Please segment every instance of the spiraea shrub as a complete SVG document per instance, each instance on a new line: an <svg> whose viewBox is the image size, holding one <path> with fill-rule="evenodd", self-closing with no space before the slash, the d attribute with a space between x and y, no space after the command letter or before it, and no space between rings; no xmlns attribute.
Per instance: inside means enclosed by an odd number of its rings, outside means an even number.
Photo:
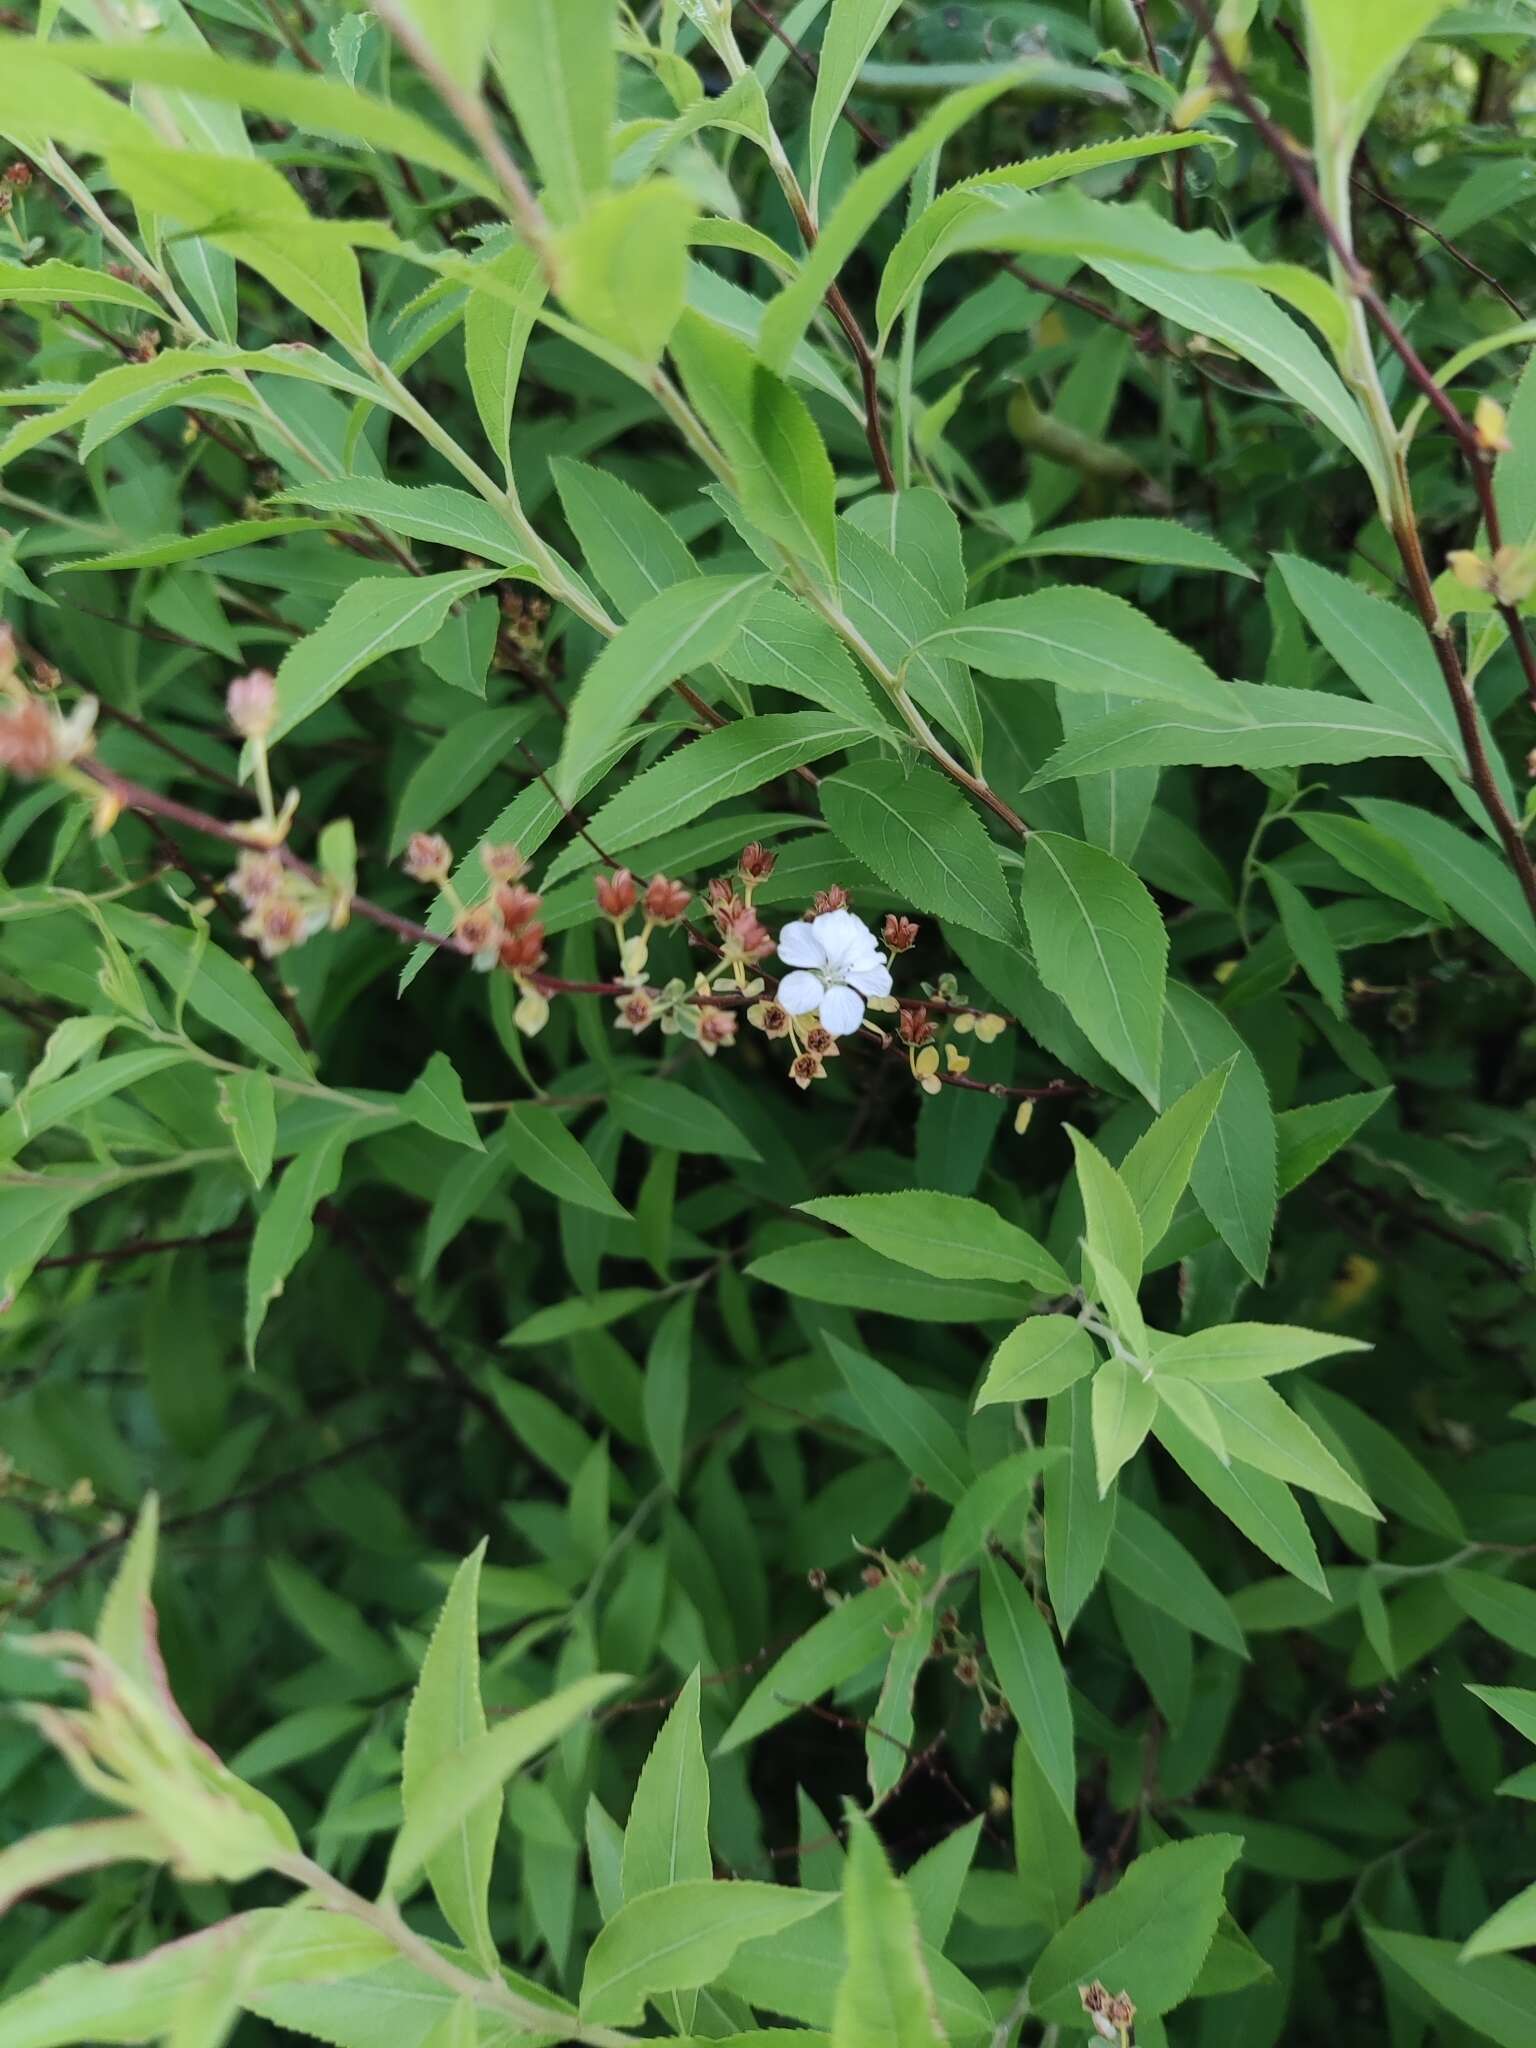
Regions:
<svg viewBox="0 0 1536 2048"><path fill-rule="evenodd" d="M22 0L0 34L0 1804L0 2048L319 2041L346 2048L721 2042L736 2048L1536 2047L1536 879L1529 839L1536 754L1536 5L1492 0Z"/></svg>

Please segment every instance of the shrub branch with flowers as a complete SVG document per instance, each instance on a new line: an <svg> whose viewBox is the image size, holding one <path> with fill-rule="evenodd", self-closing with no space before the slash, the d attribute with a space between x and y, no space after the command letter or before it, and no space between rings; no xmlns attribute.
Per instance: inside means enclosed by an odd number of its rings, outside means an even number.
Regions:
<svg viewBox="0 0 1536 2048"><path fill-rule="evenodd" d="M1527 304L1536 4L1429 0L649 0L46 0L0 19L0 803L0 1987L0 2048L317 2039L338 2048L719 2041L741 2048L1274 2048L1283 2041L1536 2048L1535 1732L1536 980L1536 387Z"/></svg>

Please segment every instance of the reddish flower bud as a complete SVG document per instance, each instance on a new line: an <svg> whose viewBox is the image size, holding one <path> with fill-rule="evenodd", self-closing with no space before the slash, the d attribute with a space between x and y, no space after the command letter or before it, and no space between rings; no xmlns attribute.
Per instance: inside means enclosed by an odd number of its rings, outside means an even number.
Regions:
<svg viewBox="0 0 1536 2048"><path fill-rule="evenodd" d="M452 864L452 851L448 843L440 834L418 833L412 835L403 863L406 873L416 880L426 882L439 882L446 879Z"/></svg>
<svg viewBox="0 0 1536 2048"><path fill-rule="evenodd" d="M242 853L229 879L230 890L249 909L280 891L284 885L285 873L281 859L276 853L249 850Z"/></svg>
<svg viewBox="0 0 1536 2048"><path fill-rule="evenodd" d="M723 928L726 923L746 907L731 878L717 876L708 883L705 894L706 901L717 926Z"/></svg>
<svg viewBox="0 0 1536 2048"><path fill-rule="evenodd" d="M488 902L462 909L455 918L452 936L454 946L466 955L477 956L498 944L502 936L501 918L494 905Z"/></svg>
<svg viewBox="0 0 1536 2048"><path fill-rule="evenodd" d="M302 943L306 936L305 915L301 906L289 896L275 893L260 900L240 928L243 934L254 939L264 958L274 958Z"/></svg>
<svg viewBox="0 0 1536 2048"><path fill-rule="evenodd" d="M34 175L32 167L29 163L18 159L10 164L4 173L4 182L14 188L24 190L32 184Z"/></svg>
<svg viewBox="0 0 1536 2048"><path fill-rule="evenodd" d="M871 1589L878 1587L885 1582L885 1574L882 1568L878 1565L872 1563L863 1569L861 1576L864 1584Z"/></svg>
<svg viewBox="0 0 1536 2048"><path fill-rule="evenodd" d="M598 909L604 916L618 920L626 919L638 900L638 888L632 873L626 868L620 867L607 876L601 875L593 878Z"/></svg>
<svg viewBox="0 0 1536 2048"><path fill-rule="evenodd" d="M56 722L46 704L36 698L28 698L16 706L0 711L0 765L20 780L37 780L51 773L60 763L59 737Z"/></svg>
<svg viewBox="0 0 1536 2048"><path fill-rule="evenodd" d="M722 927L723 953L727 963L752 964L768 956L773 951L774 941L753 910L741 908Z"/></svg>
<svg viewBox="0 0 1536 2048"><path fill-rule="evenodd" d="M498 888L493 899L506 927L510 930L518 929L536 916L542 906L542 896L520 884Z"/></svg>
<svg viewBox="0 0 1536 2048"><path fill-rule="evenodd" d="M145 364L155 359L159 352L160 344L160 336L157 329L145 327L136 335L132 348L133 359Z"/></svg>
<svg viewBox="0 0 1536 2048"><path fill-rule="evenodd" d="M739 869L743 879L755 883L770 877L777 863L777 856L758 842L754 841L744 847L740 857Z"/></svg>
<svg viewBox="0 0 1536 2048"><path fill-rule="evenodd" d="M520 882L530 866L514 843L486 844L480 848L480 857L485 873L494 883L513 884Z"/></svg>
<svg viewBox="0 0 1536 2048"><path fill-rule="evenodd" d="M812 916L850 907L851 899L849 892L840 885L833 885L817 894L813 901Z"/></svg>
<svg viewBox="0 0 1536 2048"><path fill-rule="evenodd" d="M264 669L257 669L232 680L227 689L225 701L226 714L232 727L244 738L251 739L265 736L271 729L276 713L276 682L272 673Z"/></svg>
<svg viewBox="0 0 1536 2048"><path fill-rule="evenodd" d="M499 955L502 965L514 971L529 972L537 970L546 959L545 930L542 924L536 921L528 924L518 931L503 938Z"/></svg>
<svg viewBox="0 0 1536 2048"><path fill-rule="evenodd" d="M739 1021L736 1012L717 1007L703 1008L699 1020L698 1041L706 1056L712 1056L720 1049L735 1044Z"/></svg>
<svg viewBox="0 0 1536 2048"><path fill-rule="evenodd" d="M668 879L664 874L656 874L647 887L644 900L645 915L656 924L673 925L681 920L692 899L692 892L681 882Z"/></svg>
<svg viewBox="0 0 1536 2048"><path fill-rule="evenodd" d="M892 913L886 916L882 926L882 938L889 949L894 953L905 952L915 945L920 929L918 923L906 917Z"/></svg>

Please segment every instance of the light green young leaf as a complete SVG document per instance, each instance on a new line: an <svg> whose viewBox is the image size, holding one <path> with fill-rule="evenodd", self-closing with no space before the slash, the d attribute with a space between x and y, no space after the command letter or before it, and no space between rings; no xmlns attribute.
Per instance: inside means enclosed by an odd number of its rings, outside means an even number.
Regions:
<svg viewBox="0 0 1536 2048"><path fill-rule="evenodd" d="M1027 844L1021 901L1031 949L1042 983L1061 1000L1094 1048L1157 1106L1169 937L1150 891L1131 870L1102 850L1060 834L1035 831Z"/></svg>
<svg viewBox="0 0 1536 2048"><path fill-rule="evenodd" d="M447 1055L440 1050L432 1053L422 1073L401 1099L402 1110L424 1128L449 1141L479 1151L484 1147L468 1106L461 1080Z"/></svg>
<svg viewBox="0 0 1536 2048"><path fill-rule="evenodd" d="M866 1770L873 1810L896 1790L908 1767L914 1724L914 1697L917 1680L932 1651L932 1617L927 1607L919 1607L893 1640L871 1722L865 1733Z"/></svg>
<svg viewBox="0 0 1536 2048"><path fill-rule="evenodd" d="M313 1241L315 1209L338 1188L346 1147L360 1132L356 1120L337 1125L303 1148L292 1159L255 1227L248 1264L244 1335L247 1363L254 1365L255 1344L271 1303L282 1293L286 1281Z"/></svg>
<svg viewBox="0 0 1536 2048"><path fill-rule="evenodd" d="M1083 1202L1090 1280L1106 1267L1118 1273L1133 1292L1141 1280L1144 1260L1143 1237L1135 1203L1127 1184L1090 1140L1069 1125L1066 1130L1073 1148L1079 1191Z"/></svg>
<svg viewBox="0 0 1536 2048"><path fill-rule="evenodd" d="M474 570L413 578L363 577L348 587L320 626L293 645L277 669L277 714L271 737L274 741L285 736L321 707L364 668L387 655L420 645L440 629L453 602L497 579L496 570Z"/></svg>
<svg viewBox="0 0 1536 2048"><path fill-rule="evenodd" d="M1028 1983L1032 2009L1045 2021L1072 2024L1082 2019L1077 1987L1099 1979L1115 1991L1127 1991L1139 2015L1157 2016L1186 1999L1208 1952L1224 1907L1223 1880L1242 1850L1242 1837L1224 1834L1164 1845L1137 1857L1112 1891L1091 1901L1053 1937L1033 1969Z"/></svg>
<svg viewBox="0 0 1536 2048"><path fill-rule="evenodd" d="M456 84L470 93L478 92L496 7L495 0L404 0L407 7L438 61Z"/></svg>
<svg viewBox="0 0 1536 2048"><path fill-rule="evenodd" d="M1366 1920L1363 1927L1371 1946L1412 1981L1441 2010L1499 2048L1531 2048L1531 2015L1536 2009L1536 1967L1512 1957L1469 1952L1455 1943L1406 1932L1390 1932Z"/></svg>
<svg viewBox="0 0 1536 2048"><path fill-rule="evenodd" d="M1014 1402L1048 1397L1062 1392L1093 1371L1098 1359L1093 1343L1074 1316L1066 1314L1032 1316L1009 1333L993 1354L983 1385L973 1404L976 1409L1002 1402Z"/></svg>
<svg viewBox="0 0 1536 2048"><path fill-rule="evenodd" d="M824 1340L869 1430L884 1442L933 1495L952 1504L960 1500L975 1480L975 1467L959 1436L931 1401L900 1375L828 1332Z"/></svg>
<svg viewBox="0 0 1536 2048"><path fill-rule="evenodd" d="M1154 1362L1157 1375L1177 1374L1208 1383L1227 1383L1264 1378L1274 1373L1293 1370L1333 1355L1370 1350L1370 1344L1353 1338L1288 1326L1246 1322L1228 1324L1169 1339L1158 1348Z"/></svg>
<svg viewBox="0 0 1536 2048"><path fill-rule="evenodd" d="M907 1888L894 1876L875 1832L865 1817L850 1808L848 1850L841 1907L847 1963L833 2015L830 2048L943 2048L946 2040L925 1966L917 1918Z"/></svg>
<svg viewBox="0 0 1536 2048"><path fill-rule="evenodd" d="M839 604L858 636L928 715L938 720L962 745L971 761L979 765L983 727L974 682L962 661L935 651L928 643L944 624L944 609L935 586L901 561L882 535L869 531L869 522L846 517L839 521Z"/></svg>
<svg viewBox="0 0 1536 2048"><path fill-rule="evenodd" d="M1065 1457L1047 1468L1044 1486L1046 1580L1056 1623L1064 1642L1103 1571L1116 1513L1116 1490L1101 1498L1097 1484L1092 1436L1090 1383L1079 1379L1069 1388L1047 1400L1046 1446L1064 1449Z"/></svg>
<svg viewBox="0 0 1536 2048"><path fill-rule="evenodd" d="M1218 730L1244 724L1243 712L1232 696L1232 686L1219 679L1203 660L1123 599L1089 586L1060 585L1023 596L993 600L963 612L924 642L927 652L958 658L985 673L1007 679L1040 679L1068 689L1109 693L1207 714Z"/></svg>
<svg viewBox="0 0 1536 2048"><path fill-rule="evenodd" d="M101 1651L152 1697L160 1697L166 1685L154 1634L152 1588L158 1548L159 1518L158 1495L148 1493L99 1612L94 1638Z"/></svg>
<svg viewBox="0 0 1536 2048"><path fill-rule="evenodd" d="M537 578L524 549L505 520L480 496L443 484L406 486L371 477L353 477L319 481L279 494L277 502L300 502L320 510L372 521L394 533L462 552L490 557L507 571L523 577Z"/></svg>
<svg viewBox="0 0 1536 2048"><path fill-rule="evenodd" d="M1120 1164L1119 1174L1136 1207L1146 1254L1152 1253L1167 1230L1190 1177L1196 1155L1222 1098L1231 1068L1230 1063L1207 1074L1184 1092L1139 1138Z"/></svg>
<svg viewBox="0 0 1536 2048"><path fill-rule="evenodd" d="M0 1161L8 1161L29 1142L58 1125L72 1121L95 1104L105 1101L186 1058L176 1046L142 1046L111 1055L27 1092L18 1104L0 1114Z"/></svg>
<svg viewBox="0 0 1536 2048"><path fill-rule="evenodd" d="M989 1204L970 1198L926 1190L910 1190L896 1193L821 1197L796 1205L801 1211L838 1227L888 1257L944 1279L987 1278L1029 1284L1048 1294L1069 1293L1071 1285L1054 1259L1029 1233L1002 1218Z"/></svg>
<svg viewBox="0 0 1536 2048"><path fill-rule="evenodd" d="M1528 1949L1536 1944L1536 1884L1532 1884L1508 1901L1476 1930L1461 1949L1460 1963L1462 1968L1480 1958L1499 1954L1514 1949Z"/></svg>
<svg viewBox="0 0 1536 2048"><path fill-rule="evenodd" d="M712 661L730 640L767 578L714 575L667 587L648 600L606 645L582 679L570 707L555 782L566 802L574 801L593 765L671 682Z"/></svg>
<svg viewBox="0 0 1536 2048"><path fill-rule="evenodd" d="M888 1258L859 1242L821 1238L775 1248L758 1256L746 1269L748 1276L803 1299L876 1312L922 1322L969 1324L994 1320L1015 1321L1033 1305L1031 1292L1008 1283L980 1280L957 1281L934 1278Z"/></svg>
<svg viewBox="0 0 1536 2048"><path fill-rule="evenodd" d="M1151 1380L1116 1355L1102 1363L1091 1383L1092 1422L1096 1469L1100 1496L1106 1495L1119 1471L1142 1446L1158 1407L1158 1397Z"/></svg>
<svg viewBox="0 0 1536 2048"><path fill-rule="evenodd" d="M590 2025L632 2025L642 2022L646 1999L662 1992L695 1989L719 1977L742 1944L772 1936L830 1905L832 1894L797 1891L774 1883L684 1880L629 1900L601 1930L588 1953L581 1991L581 2017Z"/></svg>
<svg viewBox="0 0 1536 2048"><path fill-rule="evenodd" d="M1049 1626L1028 1589L1002 1559L988 1553L981 1565L981 1611L987 1649L1023 1742L1027 1744L1064 1814L1074 1812L1076 1777L1072 1712L1065 1673Z"/></svg>
<svg viewBox="0 0 1536 2048"><path fill-rule="evenodd" d="M406 1715L402 1752L402 1790L407 1824L418 1809L435 1765L485 1735L487 1724L481 1701L478 1644L478 1589L485 1548L483 1540L457 1570L432 1633ZM496 1955L488 1918L488 1892L501 1808L499 1793L494 1791L463 1813L447 1839L426 1863L427 1876L446 1919L473 1954L487 1963Z"/></svg>
<svg viewBox="0 0 1536 2048"><path fill-rule="evenodd" d="M559 240L560 297L574 319L650 366L658 362L685 304L689 235L697 210L692 194L671 178L652 178L635 187L599 197Z"/></svg>
<svg viewBox="0 0 1536 2048"><path fill-rule="evenodd" d="M1246 1463L1224 1464L1165 1400L1153 1424L1153 1434L1198 1487L1252 1543L1302 1582L1328 1597L1328 1589L1307 1524L1287 1485Z"/></svg>
<svg viewBox="0 0 1536 2048"><path fill-rule="evenodd" d="M883 710L832 628L784 589L777 587L766 590L718 662L726 674L750 686L783 689L823 707L865 734L890 739L896 731L891 715Z"/></svg>
<svg viewBox="0 0 1536 2048"><path fill-rule="evenodd" d="M856 82L857 76L895 11L900 0L833 0L819 55L810 119L807 197L813 219L817 216L819 191L826 155L840 114Z"/></svg>
<svg viewBox="0 0 1536 2048"><path fill-rule="evenodd" d="M558 224L578 218L591 198L607 186L609 175L610 133L615 114L617 10L613 0L522 0L517 7L497 10L493 47L496 75L542 178L544 206Z"/></svg>
<svg viewBox="0 0 1536 2048"><path fill-rule="evenodd" d="M1448 0L1354 0L1343 9L1328 0L1304 0L1314 99L1320 137L1326 138L1330 161L1348 165L1374 108L1391 75L1419 37L1447 10Z"/></svg>
<svg viewBox="0 0 1536 2048"><path fill-rule="evenodd" d="M508 430L529 337L548 288L534 253L520 242L496 248L482 260L486 283L493 280L501 289L494 291L476 287L482 282L473 273L465 280L469 287L464 309L464 342L466 373L483 434L503 465L509 484L513 481Z"/></svg>
<svg viewBox="0 0 1536 2048"><path fill-rule="evenodd" d="M1307 1488L1375 1520L1383 1519L1370 1497L1266 1379L1201 1383L1231 1455L1278 1479Z"/></svg>
<svg viewBox="0 0 1536 2048"><path fill-rule="evenodd" d="M982 1550L994 1526L1012 1516L1016 1524L1023 1499L1049 1464L1057 1461L1062 1453L1039 1447L1012 1454L986 1469L956 1504L941 1541L940 1570L947 1577L959 1571Z"/></svg>
<svg viewBox="0 0 1536 2048"><path fill-rule="evenodd" d="M690 1675L661 1728L641 1770L624 1834L622 1868L623 1897L628 1901L686 1880L708 1881L713 1874L709 1838L710 1787L700 1728L700 1678L697 1668Z"/></svg>
<svg viewBox="0 0 1536 2048"><path fill-rule="evenodd" d="M1482 1571L1454 1567L1443 1574L1443 1582L1451 1597L1479 1626L1526 1658L1536 1654L1536 1590Z"/></svg>
<svg viewBox="0 0 1536 2048"><path fill-rule="evenodd" d="M1017 943L1017 926L997 849L960 791L923 766L908 771L898 762L871 758L823 781L819 792L824 816L838 840L906 902L988 937Z"/></svg>
<svg viewBox="0 0 1536 2048"><path fill-rule="evenodd" d="M256 1188L262 1187L271 1173L277 1133L275 1088L269 1076L256 1069L220 1075L218 1092L219 1114L230 1127L240 1157Z"/></svg>
<svg viewBox="0 0 1536 2048"><path fill-rule="evenodd" d="M161 308L133 283L100 270L93 270L53 258L29 265L0 260L0 300L26 304L37 302L108 303L128 306L157 318Z"/></svg>
<svg viewBox="0 0 1536 2048"><path fill-rule="evenodd" d="M494 1796L499 1806L500 1788L524 1765L629 1681L619 1675L597 1674L577 1680L530 1707L497 1722L488 1732L474 1734L463 1744L438 1756L422 1777L420 1796L394 1841L384 1883L384 1894L396 1899L408 1896L423 1871L454 1838L462 1823Z"/></svg>
<svg viewBox="0 0 1536 2048"><path fill-rule="evenodd" d="M897 1588L889 1581L846 1598L823 1616L782 1655L760 1679L722 1737L716 1753L724 1755L759 1736L864 1667L888 1648L887 1627L900 1619L901 1603Z"/></svg>
<svg viewBox="0 0 1536 2048"><path fill-rule="evenodd" d="M4 1913L29 1892L53 1886L61 1880L122 1861L159 1863L165 1855L165 1836L148 1821L127 1815L39 1829L0 1849L0 1913Z"/></svg>
<svg viewBox="0 0 1536 2048"><path fill-rule="evenodd" d="M1363 797L1350 799L1365 820L1411 850L1413 860L1453 911L1532 979L1536 979L1536 932L1518 882L1502 857L1485 844L1472 839L1445 820L1419 808L1391 800Z"/></svg>

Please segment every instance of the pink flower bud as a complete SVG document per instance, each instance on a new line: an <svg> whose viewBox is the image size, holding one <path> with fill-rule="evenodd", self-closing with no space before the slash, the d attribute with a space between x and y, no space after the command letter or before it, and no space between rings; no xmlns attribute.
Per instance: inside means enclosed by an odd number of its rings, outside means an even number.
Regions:
<svg viewBox="0 0 1536 2048"><path fill-rule="evenodd" d="M263 737L270 731L276 716L276 687L273 673L258 668L231 681L226 694L226 714L234 730L247 740Z"/></svg>
<svg viewBox="0 0 1536 2048"><path fill-rule="evenodd" d="M406 873L416 880L426 882L441 882L447 878L452 864L452 852L448 843L441 835L419 832L412 835L403 863Z"/></svg>

